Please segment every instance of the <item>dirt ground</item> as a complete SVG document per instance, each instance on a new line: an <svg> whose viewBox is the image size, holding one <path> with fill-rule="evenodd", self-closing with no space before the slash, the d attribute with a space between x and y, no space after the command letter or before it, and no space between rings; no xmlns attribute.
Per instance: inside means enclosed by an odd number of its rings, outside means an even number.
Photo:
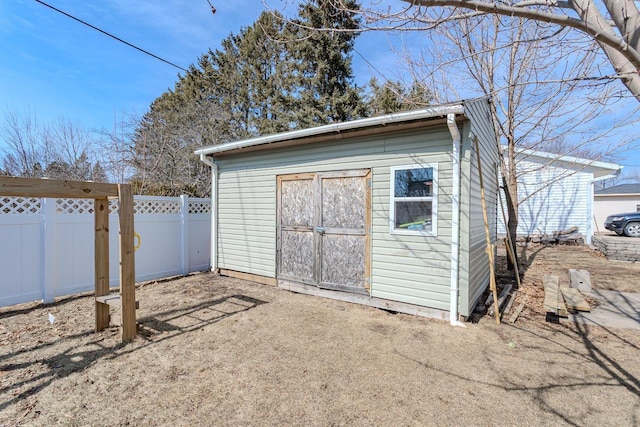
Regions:
<svg viewBox="0 0 640 427"><path fill-rule="evenodd" d="M532 246L519 249L525 264L524 281L513 307L526 297L527 305L515 324L498 324L487 316L462 328L427 319L298 294L262 285L206 274L138 286L140 335L132 342L121 346L117 327L97 334L93 332L93 301L90 295L64 298L51 305L25 304L0 310L0 425L471 425L635 425L640 423L640 335L635 331L546 323L542 309L541 277L551 272L565 280L568 268L589 269L595 288L637 290L640 265L609 261L587 248L572 246L554 247Z"/></svg>

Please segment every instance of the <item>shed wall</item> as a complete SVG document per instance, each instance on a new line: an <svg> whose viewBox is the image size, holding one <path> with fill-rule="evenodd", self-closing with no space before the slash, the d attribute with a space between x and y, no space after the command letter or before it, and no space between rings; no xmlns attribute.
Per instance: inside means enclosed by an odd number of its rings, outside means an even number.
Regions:
<svg viewBox="0 0 640 427"><path fill-rule="evenodd" d="M238 156L230 155L218 158L219 171L218 240L218 267L275 278L276 270L276 176L287 174L371 168L372 172L371 187L372 207L371 254L371 294L375 297L448 310L450 293L451 193L451 137L445 125L423 130L354 139L347 144L341 141L259 151ZM390 167L423 163L438 164L438 201L437 236L417 236L393 235L389 233L390 186Z"/></svg>
<svg viewBox="0 0 640 427"><path fill-rule="evenodd" d="M499 189L498 180L499 152L496 138L486 101L477 101L465 104L465 113L471 120L466 122L461 132L463 137L462 152L463 157L461 183L461 243L460 266L460 283L469 285L460 287L460 315L469 316L475 304L490 283L490 268L488 262L487 248L478 165L474 137L478 138L490 240L494 244L497 240L497 221Z"/></svg>

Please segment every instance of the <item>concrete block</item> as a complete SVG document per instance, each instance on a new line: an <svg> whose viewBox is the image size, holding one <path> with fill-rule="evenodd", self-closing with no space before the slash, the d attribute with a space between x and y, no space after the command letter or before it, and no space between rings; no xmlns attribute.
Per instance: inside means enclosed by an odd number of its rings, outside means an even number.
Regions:
<svg viewBox="0 0 640 427"><path fill-rule="evenodd" d="M587 270L583 270L569 269L569 273L570 287L575 288L582 292L589 292L593 289L590 281L590 274Z"/></svg>

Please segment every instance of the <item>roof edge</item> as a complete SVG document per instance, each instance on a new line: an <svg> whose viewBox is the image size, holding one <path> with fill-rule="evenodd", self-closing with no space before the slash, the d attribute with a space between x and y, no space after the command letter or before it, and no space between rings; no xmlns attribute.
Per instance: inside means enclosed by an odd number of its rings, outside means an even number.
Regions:
<svg viewBox="0 0 640 427"><path fill-rule="evenodd" d="M630 193L598 193L598 191L594 192L594 196L601 197L611 197L630 196L640 196L640 192Z"/></svg>
<svg viewBox="0 0 640 427"><path fill-rule="evenodd" d="M463 114L465 110L463 103L456 103L402 112L344 122L334 123L317 127L290 131L242 140L206 147L195 151L195 155L210 155L235 150L278 142L332 133L338 133L355 129L399 123L431 118L453 114Z"/></svg>
<svg viewBox="0 0 640 427"><path fill-rule="evenodd" d="M516 149L516 155L526 155L539 157L559 162L565 162L572 163L584 166L590 166L613 171L620 170L624 167L619 164L594 160L547 152L518 147Z"/></svg>
<svg viewBox="0 0 640 427"><path fill-rule="evenodd" d="M619 184L611 187L605 188L600 189L595 191L595 195L602 196L624 196L633 195L635 196L640 195L640 182L636 183Z"/></svg>

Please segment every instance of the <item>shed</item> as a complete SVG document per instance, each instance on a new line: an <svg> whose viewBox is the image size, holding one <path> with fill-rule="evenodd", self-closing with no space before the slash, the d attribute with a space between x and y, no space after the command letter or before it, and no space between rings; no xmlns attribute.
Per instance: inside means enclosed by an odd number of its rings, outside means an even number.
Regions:
<svg viewBox="0 0 640 427"><path fill-rule="evenodd" d="M221 273L301 292L403 312L450 319L453 325L469 314L490 282L475 141L479 147L485 188L491 240L496 241L497 173L499 154L487 98L478 99L226 143L195 151L212 169L212 269Z"/></svg>
<svg viewBox="0 0 640 427"><path fill-rule="evenodd" d="M586 242L590 243L594 232L593 221L594 212L593 199L595 182L617 176L623 167L613 163L593 160L522 148L516 148L516 166L519 206L518 228L517 233L520 237L542 234L548 234L576 226L585 237ZM499 233L506 233L501 213L499 223Z"/></svg>
<svg viewBox="0 0 640 427"><path fill-rule="evenodd" d="M594 218L596 222L596 231L604 232L604 222L608 216L617 213L640 212L640 183L633 183L629 184L621 184L607 188L596 190L594 196Z"/></svg>

